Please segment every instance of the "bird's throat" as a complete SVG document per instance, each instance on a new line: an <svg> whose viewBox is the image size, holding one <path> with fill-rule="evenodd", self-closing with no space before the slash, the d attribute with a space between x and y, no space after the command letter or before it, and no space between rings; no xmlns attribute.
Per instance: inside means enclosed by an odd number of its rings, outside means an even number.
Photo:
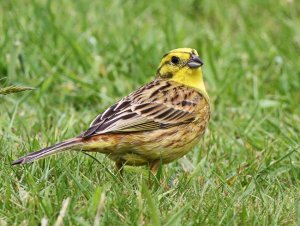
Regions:
<svg viewBox="0 0 300 226"><path fill-rule="evenodd" d="M199 69L190 70L192 69L187 70L183 70L179 71L175 74L171 80L183 84L187 86L192 87L199 91L203 94L208 98L207 91L206 93L205 85L203 80L203 76L201 68L197 68Z"/></svg>

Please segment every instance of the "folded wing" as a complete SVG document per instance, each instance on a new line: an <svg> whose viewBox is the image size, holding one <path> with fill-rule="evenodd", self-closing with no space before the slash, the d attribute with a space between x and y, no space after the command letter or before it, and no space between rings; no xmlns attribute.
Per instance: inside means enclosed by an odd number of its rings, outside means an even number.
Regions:
<svg viewBox="0 0 300 226"><path fill-rule="evenodd" d="M87 137L94 136L99 134L114 133L139 132L167 128L188 123L196 119L196 113L195 111L199 101L203 100L203 96L195 90L171 81L155 80L154 81L142 87L121 100L109 108L104 112L95 118L87 131L80 135L80 137Z"/></svg>

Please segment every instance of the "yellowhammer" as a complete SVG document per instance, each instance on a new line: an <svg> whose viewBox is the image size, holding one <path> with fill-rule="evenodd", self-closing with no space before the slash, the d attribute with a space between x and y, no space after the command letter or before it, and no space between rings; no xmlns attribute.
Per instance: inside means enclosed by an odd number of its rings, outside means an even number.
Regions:
<svg viewBox="0 0 300 226"><path fill-rule="evenodd" d="M121 169L124 164L137 166L149 164L151 171L156 172L160 162L165 163L169 163L183 156L187 153L196 145L206 129L210 116L210 105L208 96L205 89L201 67L203 64L199 58L196 50L188 48L179 48L166 53L163 57L157 70L155 80L138 89L110 107L105 111L94 119L88 130L76 137L29 154L13 162L12 165L27 163L66 150L75 149L87 152L98 152L106 154L111 159L116 162L117 169Z"/></svg>

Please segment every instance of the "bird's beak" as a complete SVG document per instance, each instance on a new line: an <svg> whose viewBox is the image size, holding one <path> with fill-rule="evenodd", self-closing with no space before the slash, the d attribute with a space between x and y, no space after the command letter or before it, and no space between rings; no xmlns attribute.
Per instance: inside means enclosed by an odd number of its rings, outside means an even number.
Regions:
<svg viewBox="0 0 300 226"><path fill-rule="evenodd" d="M193 53L187 64L190 68L197 68L202 66L203 64L202 60L196 55L194 54Z"/></svg>

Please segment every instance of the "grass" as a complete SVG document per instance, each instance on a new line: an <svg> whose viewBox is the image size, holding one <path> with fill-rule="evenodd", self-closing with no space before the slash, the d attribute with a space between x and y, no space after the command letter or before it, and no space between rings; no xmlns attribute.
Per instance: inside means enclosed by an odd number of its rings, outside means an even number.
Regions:
<svg viewBox="0 0 300 226"><path fill-rule="evenodd" d="M0 95L6 95L14 93L21 92L28 90L32 90L33 89L29 87L15 86L7 86L9 87L0 88Z"/></svg>
<svg viewBox="0 0 300 226"><path fill-rule="evenodd" d="M0 2L0 87L15 85L36 88L30 91L0 97L0 225L36 225L42 222L53 225L57 220L64 201L65 214L59 218L66 225L119 225L300 225L300 135L300 57L300 5L293 0L273 0L218 1L154 1L150 3L142 1L30 1L13 0ZM113 163L101 154L92 154L98 161L81 153L73 152L55 156L26 166L11 167L12 160L29 152L76 135L86 129L93 118L123 96L152 79L161 56L171 49L186 46L196 48L204 61L204 74L207 87L213 106L213 114L208 131L198 147L187 155L185 159L163 166L159 181L152 177L146 167L126 168L123 181L117 176Z"/></svg>

